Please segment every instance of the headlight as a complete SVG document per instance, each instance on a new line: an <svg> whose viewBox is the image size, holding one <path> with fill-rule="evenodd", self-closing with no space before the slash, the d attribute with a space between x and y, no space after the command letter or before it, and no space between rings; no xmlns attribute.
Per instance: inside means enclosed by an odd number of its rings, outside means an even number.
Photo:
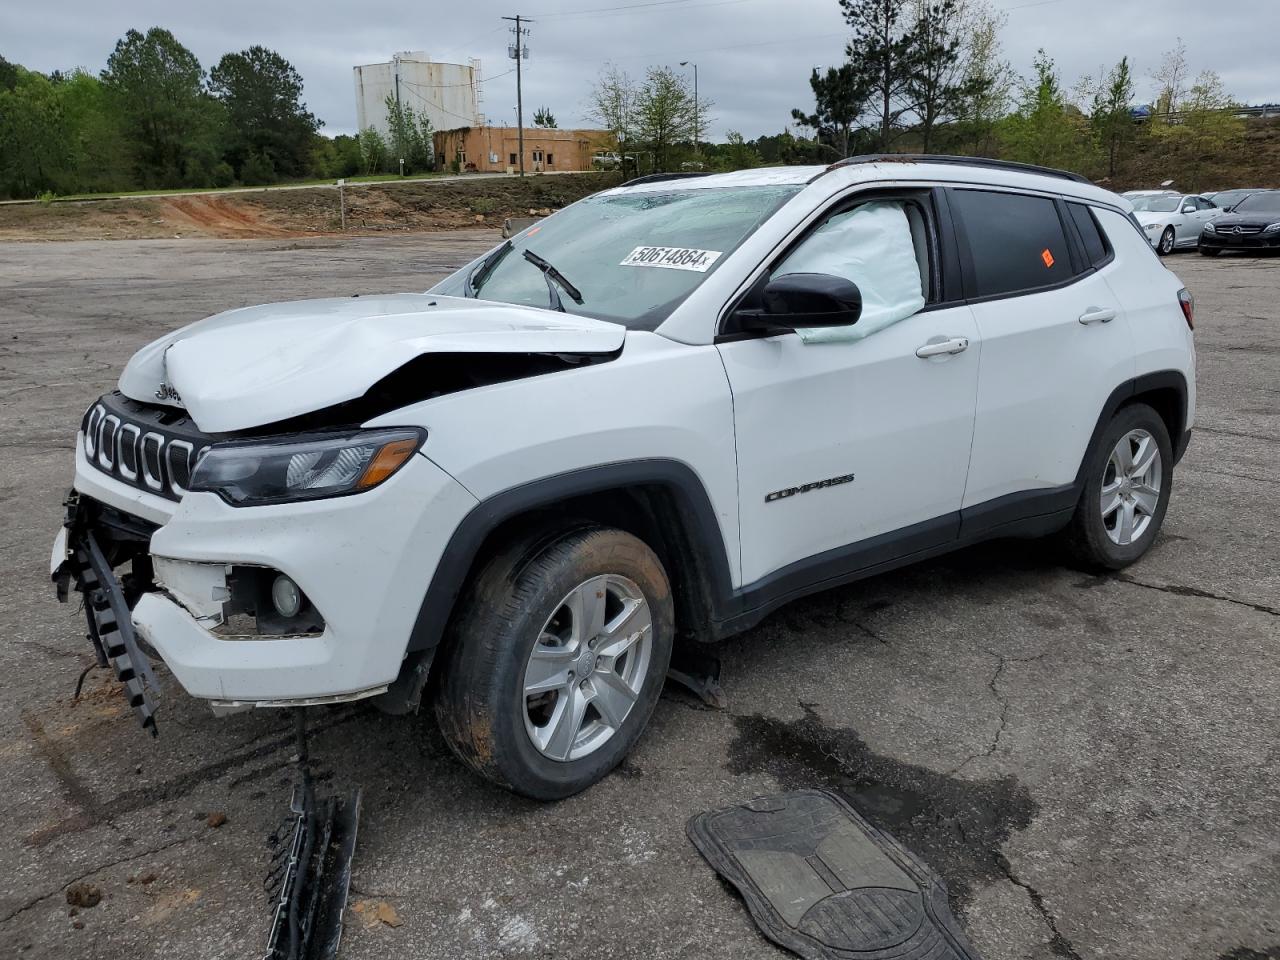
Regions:
<svg viewBox="0 0 1280 960"><path fill-rule="evenodd" d="M352 494L373 488L393 475L425 441L425 431L415 428L393 428L306 435L288 439L236 442L212 445L196 464L189 490L215 492L233 506L289 502Z"/></svg>
<svg viewBox="0 0 1280 960"><path fill-rule="evenodd" d="M1147 231L1155 231L1160 229L1161 224L1146 224L1143 228Z"/></svg>
<svg viewBox="0 0 1280 960"><path fill-rule="evenodd" d="M1280 222L1269 224L1262 232L1268 234L1280 233Z"/></svg>
<svg viewBox="0 0 1280 960"><path fill-rule="evenodd" d="M1210 222L1205 224L1204 228L1204 232L1212 234L1216 233L1216 228L1212 222Z"/></svg>

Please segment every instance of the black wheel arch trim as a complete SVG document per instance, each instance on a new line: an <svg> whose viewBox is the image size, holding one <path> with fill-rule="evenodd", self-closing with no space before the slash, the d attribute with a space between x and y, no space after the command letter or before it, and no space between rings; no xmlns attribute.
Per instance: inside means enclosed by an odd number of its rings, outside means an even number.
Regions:
<svg viewBox="0 0 1280 960"><path fill-rule="evenodd" d="M1188 405L1188 384L1184 374L1177 370L1165 370L1140 375L1120 385L1110 394L1101 411L1084 453L1075 483L1076 489L1082 489L1089 451L1093 449L1106 426L1124 404L1136 397L1159 390L1174 390L1178 397L1178 405L1173 424L1169 428L1170 440L1174 447L1174 465L1182 458L1190 439L1190 432L1187 427Z"/></svg>
<svg viewBox="0 0 1280 960"><path fill-rule="evenodd" d="M717 621L723 604L733 591L727 549L717 515L702 481L691 467L680 460L654 458L610 463L579 469L522 484L496 494L480 502L461 520L445 547L422 602L409 639L408 652L435 648L443 636L457 599L465 584L465 579L488 536L507 520L577 497L643 486L662 486L674 495L689 533L697 542L713 618Z"/></svg>

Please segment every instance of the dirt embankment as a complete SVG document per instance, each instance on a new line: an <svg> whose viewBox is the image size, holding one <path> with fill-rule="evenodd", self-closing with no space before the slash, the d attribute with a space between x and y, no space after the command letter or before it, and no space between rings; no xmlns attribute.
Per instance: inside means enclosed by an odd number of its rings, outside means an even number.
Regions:
<svg viewBox="0 0 1280 960"><path fill-rule="evenodd" d="M246 238L294 237L340 232L339 191L329 187L165 197L0 206L0 240L145 239L183 237ZM347 234L442 230L500 224L506 216L528 216L531 211L554 210L619 182L616 173L590 173L518 178L492 178L358 185L346 187Z"/></svg>
<svg viewBox="0 0 1280 960"><path fill-rule="evenodd" d="M1187 156L1170 150L1167 144L1151 139L1141 142L1138 149L1112 183L1102 183L1109 189L1119 190L1153 188L1171 179L1176 189L1187 191L1209 191L1236 188L1280 188L1280 118L1254 118L1245 121L1244 134L1240 141L1206 156Z"/></svg>

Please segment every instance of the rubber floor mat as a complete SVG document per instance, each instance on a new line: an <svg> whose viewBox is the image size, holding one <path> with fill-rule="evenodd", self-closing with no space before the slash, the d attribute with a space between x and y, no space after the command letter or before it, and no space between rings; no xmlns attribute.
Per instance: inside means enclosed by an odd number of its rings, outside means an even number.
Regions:
<svg viewBox="0 0 1280 960"><path fill-rule="evenodd" d="M980 960L966 941L949 909L945 885L930 868L893 838L870 824L840 797L824 791L808 790L755 799L745 804L694 816L686 826L690 839L715 870L739 890L759 928L774 942L810 960Z"/></svg>

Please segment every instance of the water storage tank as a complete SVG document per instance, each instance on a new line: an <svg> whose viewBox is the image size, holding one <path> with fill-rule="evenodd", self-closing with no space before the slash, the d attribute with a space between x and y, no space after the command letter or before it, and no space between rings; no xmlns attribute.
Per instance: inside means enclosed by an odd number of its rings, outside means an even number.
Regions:
<svg viewBox="0 0 1280 960"><path fill-rule="evenodd" d="M356 104L357 127L362 130L372 126L386 138L389 134L386 110L386 98L398 99L402 105L428 117L435 131L482 126L485 120L480 112L480 62L473 59L468 65L432 62L424 51L398 53L388 62L353 67Z"/></svg>

